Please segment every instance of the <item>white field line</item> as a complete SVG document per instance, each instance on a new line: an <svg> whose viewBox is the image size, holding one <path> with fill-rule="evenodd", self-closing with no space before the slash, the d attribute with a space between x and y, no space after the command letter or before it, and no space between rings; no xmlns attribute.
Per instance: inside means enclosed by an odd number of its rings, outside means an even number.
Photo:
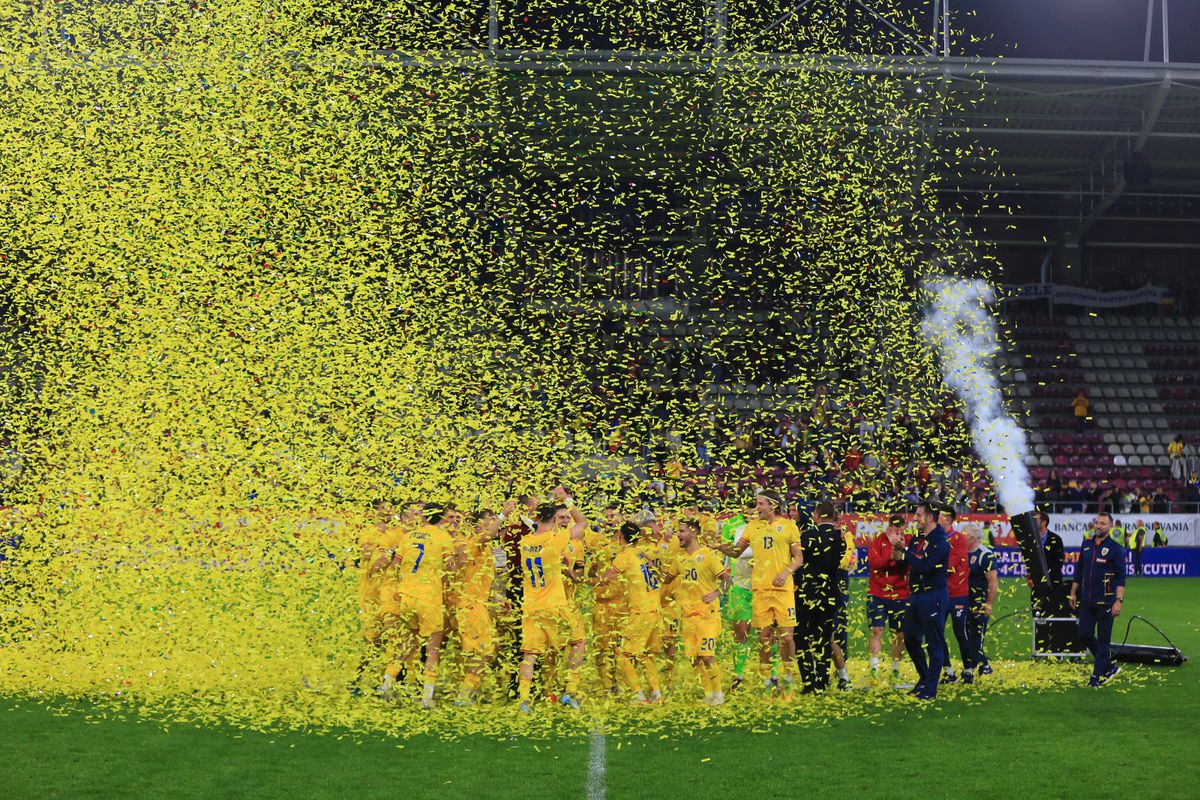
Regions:
<svg viewBox="0 0 1200 800"><path fill-rule="evenodd" d="M606 740L604 734L598 727L591 732L589 739L589 749L586 794L587 800L606 800Z"/></svg>

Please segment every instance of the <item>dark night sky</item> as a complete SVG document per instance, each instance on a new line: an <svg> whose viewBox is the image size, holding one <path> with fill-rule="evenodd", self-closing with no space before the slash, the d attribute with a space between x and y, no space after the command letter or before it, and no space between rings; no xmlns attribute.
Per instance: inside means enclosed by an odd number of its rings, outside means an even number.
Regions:
<svg viewBox="0 0 1200 800"><path fill-rule="evenodd" d="M1146 26L1147 0L950 0L956 26L975 36L992 36L985 44L962 42L953 55L1003 55L1011 57L1116 60L1142 61ZM1168 0L1171 62L1200 62L1200 0ZM1155 0L1151 61L1161 61L1161 0Z"/></svg>

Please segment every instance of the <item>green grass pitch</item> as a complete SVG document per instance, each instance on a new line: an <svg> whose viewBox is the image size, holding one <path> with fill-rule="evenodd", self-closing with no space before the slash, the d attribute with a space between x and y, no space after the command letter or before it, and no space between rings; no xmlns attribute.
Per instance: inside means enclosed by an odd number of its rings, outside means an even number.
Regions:
<svg viewBox="0 0 1200 800"><path fill-rule="evenodd" d="M828 797L929 798L1186 798L1200 796L1200 694L1193 664L1174 670L1130 666L1111 688L1003 694L968 703L960 692L923 708L898 700L895 712L761 734L732 729L689 735L608 738L604 752L607 798L718 798L797 797L816 791ZM89 714L86 705L57 712L20 697L0 698L0 741L4 742L0 798L385 798L403 800L422 798L569 798L586 796L590 743L585 739L495 741L476 737L453 741L299 734L266 735L231 729L200 728ZM1113 638L1124 636L1124 618L1140 613L1159 625L1191 657L1200 653L1200 579L1132 579L1128 588L1129 602ZM1013 657L1028 647L1028 631L1014 620L1000 625L991 643L993 655ZM1159 643L1151 629L1136 623L1130 641ZM859 582L852 589L858 601L864 588Z"/></svg>

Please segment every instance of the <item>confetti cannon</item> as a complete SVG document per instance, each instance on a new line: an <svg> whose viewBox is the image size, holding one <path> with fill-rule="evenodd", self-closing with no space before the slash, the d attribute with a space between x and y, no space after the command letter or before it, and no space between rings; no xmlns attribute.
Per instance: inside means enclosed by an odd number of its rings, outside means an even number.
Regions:
<svg viewBox="0 0 1200 800"><path fill-rule="evenodd" d="M1010 522L1027 570L1028 577L1034 582L1031 591L1034 606L1042 616L1059 616L1061 612L1069 614L1059 586L1051 581L1043 547L1038 531L1037 522L1031 509L1017 514L1010 515Z"/></svg>

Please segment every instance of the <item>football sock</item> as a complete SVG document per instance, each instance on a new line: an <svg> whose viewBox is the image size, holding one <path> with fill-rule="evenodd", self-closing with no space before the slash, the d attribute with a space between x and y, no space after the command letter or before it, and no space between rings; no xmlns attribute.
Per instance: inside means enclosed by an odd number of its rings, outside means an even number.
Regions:
<svg viewBox="0 0 1200 800"><path fill-rule="evenodd" d="M617 668L628 689L635 693L641 692L641 685L634 665L630 656L623 654L617 657Z"/></svg>
<svg viewBox="0 0 1200 800"><path fill-rule="evenodd" d="M641 661L647 686L652 693L661 691L661 686L658 668L655 656L652 654L646 654L642 657Z"/></svg>
<svg viewBox="0 0 1200 800"><path fill-rule="evenodd" d="M745 667L752 648L749 641L739 643L735 643L733 657L733 668L735 676L743 676L745 673Z"/></svg>

